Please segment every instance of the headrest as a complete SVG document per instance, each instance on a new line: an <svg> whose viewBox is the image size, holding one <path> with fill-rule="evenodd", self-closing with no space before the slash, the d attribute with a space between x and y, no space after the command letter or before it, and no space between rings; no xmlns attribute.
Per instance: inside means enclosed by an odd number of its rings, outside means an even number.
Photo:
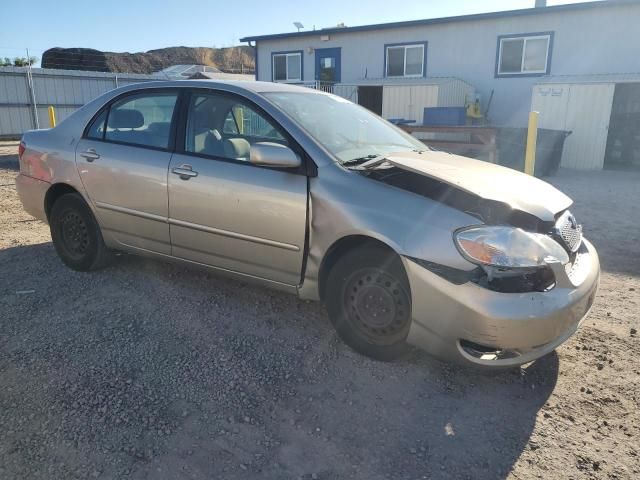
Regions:
<svg viewBox="0 0 640 480"><path fill-rule="evenodd" d="M116 109L110 111L108 119L108 126L115 129L122 128L138 128L144 125L144 117L140 111L132 109Z"/></svg>
<svg viewBox="0 0 640 480"><path fill-rule="evenodd" d="M242 138L232 138L224 141L224 147L225 155L229 158L248 160L250 156L250 145L248 141Z"/></svg>

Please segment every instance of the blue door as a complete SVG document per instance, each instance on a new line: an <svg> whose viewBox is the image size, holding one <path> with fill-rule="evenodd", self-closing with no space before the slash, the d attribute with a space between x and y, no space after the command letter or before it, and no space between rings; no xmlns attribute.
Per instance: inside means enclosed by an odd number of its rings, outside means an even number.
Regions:
<svg viewBox="0 0 640 480"><path fill-rule="evenodd" d="M315 50L315 78L317 81L331 83L339 83L341 80L341 48L324 48Z"/></svg>

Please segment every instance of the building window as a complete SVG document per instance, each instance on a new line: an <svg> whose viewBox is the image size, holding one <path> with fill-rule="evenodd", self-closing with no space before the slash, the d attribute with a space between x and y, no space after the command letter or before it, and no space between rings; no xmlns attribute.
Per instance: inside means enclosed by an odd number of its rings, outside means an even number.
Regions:
<svg viewBox="0 0 640 480"><path fill-rule="evenodd" d="M425 71L426 43L420 43L418 44L392 45L386 46L385 57L386 70L384 74L388 77L419 77L424 76Z"/></svg>
<svg viewBox="0 0 640 480"><path fill-rule="evenodd" d="M302 79L302 52L285 52L281 53L274 53L272 56L273 81L278 82L300 82Z"/></svg>
<svg viewBox="0 0 640 480"><path fill-rule="evenodd" d="M552 43L552 33L546 33L542 34L518 35L499 37L498 43L497 76L542 75L549 73L551 47Z"/></svg>

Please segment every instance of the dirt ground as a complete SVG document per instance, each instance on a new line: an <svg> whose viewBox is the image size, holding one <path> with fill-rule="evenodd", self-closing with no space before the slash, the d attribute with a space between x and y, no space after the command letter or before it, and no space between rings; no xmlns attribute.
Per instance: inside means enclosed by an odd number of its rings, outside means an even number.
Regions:
<svg viewBox="0 0 640 480"><path fill-rule="evenodd" d="M442 364L419 352L393 364L377 363L354 353L339 341L320 305L195 270L122 255L114 267L95 273L78 273L64 267L55 255L47 226L24 214L15 191L17 143L0 145L0 479L40 478L231 479L257 478L280 479L419 479L640 478L640 347L639 342L640 315L640 173L616 172L579 173L563 171L551 181L575 199L573 211L600 252L603 271L600 290L591 314L577 334L554 353L520 370L483 374Z"/></svg>

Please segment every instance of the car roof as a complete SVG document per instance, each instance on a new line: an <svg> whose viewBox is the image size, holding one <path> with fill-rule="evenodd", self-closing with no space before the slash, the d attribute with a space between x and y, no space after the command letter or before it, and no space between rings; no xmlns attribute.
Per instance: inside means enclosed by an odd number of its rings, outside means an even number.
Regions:
<svg viewBox="0 0 640 480"><path fill-rule="evenodd" d="M246 90L260 94L268 92L317 92L316 90L302 86L281 83L245 80L235 80L200 79L196 80L155 81L138 83L129 85L130 90L152 86L156 88L169 87L211 88L222 87L233 87Z"/></svg>

